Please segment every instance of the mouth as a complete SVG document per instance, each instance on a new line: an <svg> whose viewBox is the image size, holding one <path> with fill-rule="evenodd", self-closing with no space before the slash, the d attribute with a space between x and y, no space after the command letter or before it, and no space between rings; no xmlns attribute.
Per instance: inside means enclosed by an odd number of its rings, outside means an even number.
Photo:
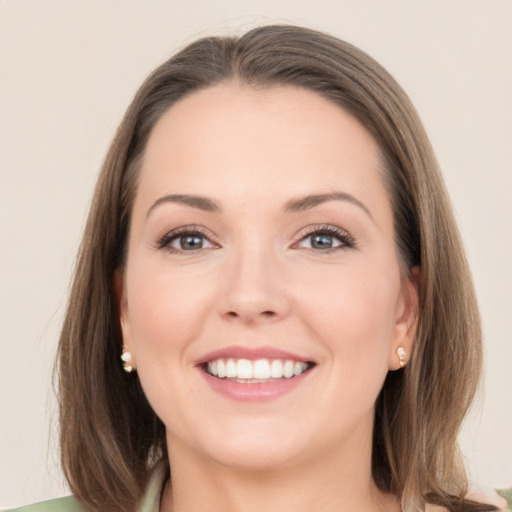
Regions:
<svg viewBox="0 0 512 512"><path fill-rule="evenodd" d="M238 401L249 402L262 402L269 401L293 392L297 389L303 389L306 382L310 381L310 376L317 363L299 355L271 347L260 347L230 346L210 353L196 361L195 365L202 375L206 384L215 392L226 398Z"/></svg>
<svg viewBox="0 0 512 512"><path fill-rule="evenodd" d="M301 375L310 370L314 366L314 362L309 362L291 359L271 358L261 358L254 360L243 358L217 358L205 362L200 365L203 371L209 375L218 379L223 379L242 384L258 384L275 382L284 379L292 379Z"/></svg>

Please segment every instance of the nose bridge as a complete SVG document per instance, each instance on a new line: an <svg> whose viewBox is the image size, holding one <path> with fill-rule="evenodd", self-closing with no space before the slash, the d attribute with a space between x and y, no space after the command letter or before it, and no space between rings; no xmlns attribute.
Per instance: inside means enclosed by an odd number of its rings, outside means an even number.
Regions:
<svg viewBox="0 0 512 512"><path fill-rule="evenodd" d="M235 317L247 322L251 322L261 319L279 318L287 313L289 306L285 288L282 282L283 274L280 270L280 259L272 241L258 236L254 233L247 234L233 245L228 263L229 268L225 282L224 295L221 302L221 313L230 317Z"/></svg>

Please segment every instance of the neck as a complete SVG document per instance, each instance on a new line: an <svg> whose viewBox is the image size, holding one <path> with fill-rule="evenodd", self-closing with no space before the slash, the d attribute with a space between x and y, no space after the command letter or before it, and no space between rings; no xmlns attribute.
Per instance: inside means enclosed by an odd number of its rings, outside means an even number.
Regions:
<svg viewBox="0 0 512 512"><path fill-rule="evenodd" d="M283 512L309 512L313 510L320 512L399 512L400 508L397 498L378 490L371 476L371 448L364 457L360 451L355 454L330 452L312 461L308 461L273 470L253 470L227 467L210 460L205 460L183 448L174 446L170 453L172 479L166 485L162 498L160 512L188 512L198 510L205 512L258 512L276 510Z"/></svg>

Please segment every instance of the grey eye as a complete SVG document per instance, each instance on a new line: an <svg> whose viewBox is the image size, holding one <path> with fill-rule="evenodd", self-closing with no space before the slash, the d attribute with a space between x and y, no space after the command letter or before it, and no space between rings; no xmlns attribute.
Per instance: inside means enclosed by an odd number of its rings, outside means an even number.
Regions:
<svg viewBox="0 0 512 512"><path fill-rule="evenodd" d="M170 252L175 254L188 252L201 251L204 249L210 249L218 247L218 245L211 241L208 234L204 233L194 226L185 226L185 227L177 229L166 234L158 241L157 246L158 249L166 249Z"/></svg>
<svg viewBox="0 0 512 512"><path fill-rule="evenodd" d="M334 239L332 235L324 234L315 234L311 236L311 247L317 249L332 248L334 243Z"/></svg>
<svg viewBox="0 0 512 512"><path fill-rule="evenodd" d="M324 250L340 248L349 244L342 239L342 235L326 233L327 232L315 232L303 237L301 241L299 242L298 247L313 249L318 250Z"/></svg>
<svg viewBox="0 0 512 512"><path fill-rule="evenodd" d="M203 248L204 242L204 237L199 235L192 234L190 235L184 235L179 237L175 239L171 245L176 248L183 250L195 250Z"/></svg>

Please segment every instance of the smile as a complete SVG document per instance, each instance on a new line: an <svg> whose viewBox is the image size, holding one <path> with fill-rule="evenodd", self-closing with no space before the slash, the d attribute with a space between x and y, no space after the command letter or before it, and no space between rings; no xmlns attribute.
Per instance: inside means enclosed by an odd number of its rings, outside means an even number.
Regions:
<svg viewBox="0 0 512 512"><path fill-rule="evenodd" d="M309 381L317 364L306 357L269 346L265 347L230 346L211 352L195 362L195 366L199 371L208 387L215 392L228 399L246 402L263 402L275 399L292 392L296 389L303 388L305 382Z"/></svg>
<svg viewBox="0 0 512 512"><path fill-rule="evenodd" d="M271 382L277 379L288 379L299 376L310 368L313 364L301 361L274 359L259 359L254 361L247 359L224 359L220 358L215 360L205 363L204 368L209 375L222 379L228 379L233 380L239 383L245 383L249 384L254 383Z"/></svg>

